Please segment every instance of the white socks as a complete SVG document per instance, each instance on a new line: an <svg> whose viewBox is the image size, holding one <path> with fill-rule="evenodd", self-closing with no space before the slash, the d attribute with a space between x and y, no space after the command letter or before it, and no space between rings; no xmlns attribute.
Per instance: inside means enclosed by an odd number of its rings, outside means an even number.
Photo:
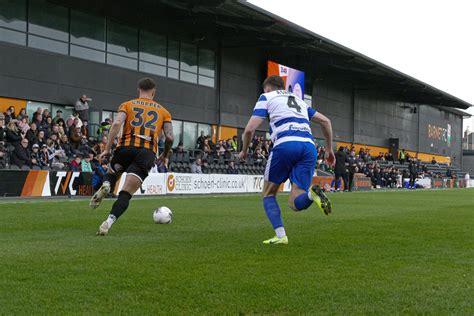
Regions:
<svg viewBox="0 0 474 316"><path fill-rule="evenodd" d="M275 229L276 234L278 238L281 238L287 235L286 234L284 227L279 227Z"/></svg>
<svg viewBox="0 0 474 316"><path fill-rule="evenodd" d="M107 223L109 227L109 229L116 220L116 217L114 215L110 214L106 220Z"/></svg>
<svg viewBox="0 0 474 316"><path fill-rule="evenodd" d="M312 201L314 201L313 197L311 193L311 191L307 191L309 192L306 194L308 194L308 198Z"/></svg>

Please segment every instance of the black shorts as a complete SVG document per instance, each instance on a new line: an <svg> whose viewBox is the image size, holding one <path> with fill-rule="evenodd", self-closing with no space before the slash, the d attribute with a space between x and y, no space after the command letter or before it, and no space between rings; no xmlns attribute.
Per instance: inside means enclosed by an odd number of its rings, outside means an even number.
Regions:
<svg viewBox="0 0 474 316"><path fill-rule="evenodd" d="M110 163L112 170L118 173L126 172L127 174L131 174L136 176L143 182L148 175L149 172L155 163L155 159L156 155L152 150L144 148L133 147L129 146L125 147L119 146L114 152L112 159Z"/></svg>

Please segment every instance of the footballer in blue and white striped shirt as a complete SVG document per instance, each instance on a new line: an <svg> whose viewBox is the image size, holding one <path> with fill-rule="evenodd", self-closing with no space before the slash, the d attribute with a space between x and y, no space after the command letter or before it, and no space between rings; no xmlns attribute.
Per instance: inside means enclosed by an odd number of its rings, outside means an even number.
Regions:
<svg viewBox="0 0 474 316"><path fill-rule="evenodd" d="M310 126L310 121L320 124L326 143L326 157L329 165L334 165L335 157L332 148L332 127L329 119L308 105L294 94L285 90L284 80L278 76L269 76L263 83L264 92L259 98L256 104L252 115L243 134L243 147L239 156L242 161L246 159L251 140L257 128L267 119L269 120L271 138L273 145L265 170L263 194L263 203L266 214L275 231L276 236L263 242L265 244L288 244L288 239L282 221L280 208L276 199L276 195L281 184L290 179L292 186L288 202L289 207L295 211L301 211L307 209L315 202L324 214L329 215L331 211L331 203L318 185L311 186L317 158L317 152Z"/></svg>

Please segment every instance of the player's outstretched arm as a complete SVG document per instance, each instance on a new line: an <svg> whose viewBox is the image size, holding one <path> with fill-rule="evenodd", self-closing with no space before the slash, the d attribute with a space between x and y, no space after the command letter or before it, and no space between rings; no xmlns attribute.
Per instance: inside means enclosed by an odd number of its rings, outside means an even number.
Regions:
<svg viewBox="0 0 474 316"><path fill-rule="evenodd" d="M333 138L332 125L330 119L328 118L324 115L318 112L312 116L311 121L318 123L321 126L323 134L325 139L326 145L326 149L327 158L326 158L330 165L333 165L335 161L335 156L334 156L332 140Z"/></svg>
<svg viewBox="0 0 474 316"><path fill-rule="evenodd" d="M162 155L163 157L167 157L172 147L174 140L173 130L172 123L170 122L164 122L163 127L163 132L165 136L165 140L164 149Z"/></svg>
<svg viewBox="0 0 474 316"><path fill-rule="evenodd" d="M111 149L113 145L115 140L120 132L124 123L126 119L126 113L124 112L118 112L116 119L115 119L110 128L108 136L107 143L104 150L101 155L101 159L104 156L108 155L111 153Z"/></svg>
<svg viewBox="0 0 474 316"><path fill-rule="evenodd" d="M254 134L257 128L261 125L264 120L264 118L257 116L252 116L249 121L243 133L242 138L243 144L241 154L240 152L239 157L241 160L245 160L246 158L249 147Z"/></svg>

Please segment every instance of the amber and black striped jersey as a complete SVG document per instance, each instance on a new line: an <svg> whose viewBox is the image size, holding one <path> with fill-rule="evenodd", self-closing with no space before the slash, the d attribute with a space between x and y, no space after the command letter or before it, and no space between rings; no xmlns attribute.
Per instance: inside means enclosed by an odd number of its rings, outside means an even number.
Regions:
<svg viewBox="0 0 474 316"><path fill-rule="evenodd" d="M123 127L122 133L117 146L129 146L149 149L156 153L158 150L158 140L163 127L164 122L171 122L171 115L165 108L151 99L139 98L122 103L117 111L126 113L126 120Z"/></svg>

